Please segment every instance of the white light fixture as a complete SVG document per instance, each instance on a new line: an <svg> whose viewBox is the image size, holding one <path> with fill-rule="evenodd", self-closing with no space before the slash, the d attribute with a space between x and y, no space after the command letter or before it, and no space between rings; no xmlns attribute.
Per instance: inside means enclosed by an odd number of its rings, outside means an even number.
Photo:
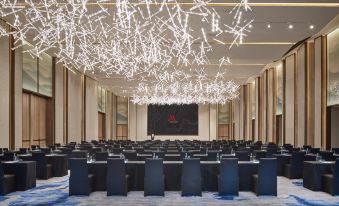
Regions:
<svg viewBox="0 0 339 206"><path fill-rule="evenodd" d="M271 24L269 22L267 25L268 30L269 29L271 28Z"/></svg>
<svg viewBox="0 0 339 206"><path fill-rule="evenodd" d="M250 23L249 28L253 28L253 25L251 24Z"/></svg>
<svg viewBox="0 0 339 206"><path fill-rule="evenodd" d="M293 29L294 28L293 24L289 24L288 27L289 29Z"/></svg>
<svg viewBox="0 0 339 206"><path fill-rule="evenodd" d="M310 25L309 28L309 29L313 30L314 29L314 25Z"/></svg>
<svg viewBox="0 0 339 206"><path fill-rule="evenodd" d="M221 33L229 33L234 37L230 46L241 44L250 31L253 20L245 19L245 13L250 10L248 0L240 0L228 14L231 24L225 24L213 7L207 6L212 0L194 0L190 6L184 6L176 0L141 0L136 3L132 0L117 0L113 6L107 6L108 0L94 0L89 4L89 0L82 0L62 1L58 0L38 1L27 0L21 1L0 0L0 19L6 19L15 30L7 31L7 25L0 25L0 36L13 35L15 42L15 48L23 46L25 37L34 35L33 43L34 49L26 51L38 57L41 53L51 50L66 67L96 76L104 74L107 78L118 75L129 81L146 82L148 78L153 78L154 82L150 87L156 87L159 81L164 85L189 85L187 77L200 78L198 74L189 74L185 68L192 65L199 67L210 63L209 55L213 50L209 38L216 39ZM215 89L214 78L210 78L206 83L205 97L208 101L209 95L213 94ZM201 32L196 32L192 25L201 25ZM173 92L168 98L176 98ZM201 42L199 47L195 47L196 42ZM157 97L157 93L149 94ZM96 4L95 10L91 5ZM211 30L214 35L209 35ZM194 101L198 101L195 96ZM219 101L223 101L220 97Z"/></svg>

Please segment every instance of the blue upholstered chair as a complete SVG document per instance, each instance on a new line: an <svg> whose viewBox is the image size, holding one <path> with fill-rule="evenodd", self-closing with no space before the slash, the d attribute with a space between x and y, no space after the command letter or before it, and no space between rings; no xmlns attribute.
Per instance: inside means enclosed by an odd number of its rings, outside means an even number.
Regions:
<svg viewBox="0 0 339 206"><path fill-rule="evenodd" d="M4 171L2 163L0 163L0 195L5 195L11 192L15 191L15 186L16 188L15 181L15 175L13 174L5 174Z"/></svg>
<svg viewBox="0 0 339 206"><path fill-rule="evenodd" d="M87 196L93 191L94 179L94 175L88 173L88 169L87 160L84 158L71 158L69 162L70 162L70 168L69 189L69 195L87 195Z"/></svg>
<svg viewBox="0 0 339 206"><path fill-rule="evenodd" d="M192 158L190 159L184 158L183 160L181 184L182 196L201 196L202 190L201 186L202 184L201 174L200 167L200 159L196 158Z"/></svg>
<svg viewBox="0 0 339 206"><path fill-rule="evenodd" d="M125 164L124 159L113 159L109 158L108 160L107 158L107 194L108 196L115 195L119 195L126 196L129 190L128 189L129 176L126 173L125 168Z"/></svg>
<svg viewBox="0 0 339 206"><path fill-rule="evenodd" d="M36 161L36 174L38 179L48 179L52 177L52 165L48 164L47 161L45 154L46 153L40 152L36 152L32 153L32 160Z"/></svg>
<svg viewBox="0 0 339 206"><path fill-rule="evenodd" d="M296 151L294 152L292 152L290 163L285 165L284 172L284 176L289 178L290 179L295 179L302 178L303 174L303 164L305 153L306 152Z"/></svg>
<svg viewBox="0 0 339 206"><path fill-rule="evenodd" d="M230 159L229 158L227 159L221 159L220 166L220 172L218 176L218 189L219 195L238 195L239 191L239 174L238 159L234 158Z"/></svg>
<svg viewBox="0 0 339 206"><path fill-rule="evenodd" d="M322 184L323 191L328 193L334 196L337 195L339 195L339 159L336 159L336 162L332 172L332 174L326 174L322 176L322 180L323 186Z"/></svg>
<svg viewBox="0 0 339 206"><path fill-rule="evenodd" d="M165 179L163 171L163 159L161 158L157 158L153 159L146 159L145 166L144 188L144 195L147 196L164 196L164 179Z"/></svg>
<svg viewBox="0 0 339 206"><path fill-rule="evenodd" d="M277 160L274 158L261 158L260 161L258 170L258 174L256 174L252 176L253 186L253 190L256 194L257 195L272 195L276 196L277 194Z"/></svg>

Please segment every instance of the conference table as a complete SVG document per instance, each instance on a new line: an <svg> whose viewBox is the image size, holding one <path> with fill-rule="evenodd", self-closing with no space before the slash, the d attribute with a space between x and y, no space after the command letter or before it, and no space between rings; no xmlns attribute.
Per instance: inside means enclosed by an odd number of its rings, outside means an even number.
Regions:
<svg viewBox="0 0 339 206"><path fill-rule="evenodd" d="M60 177L64 176L68 174L68 156L65 154L49 154L45 155L47 162L47 163L52 165L52 171L53 177ZM18 155L19 158L25 161L34 161L34 160L31 154L21 154L23 155Z"/></svg>
<svg viewBox="0 0 339 206"><path fill-rule="evenodd" d="M303 171L303 185L304 187L314 191L318 191L322 190L322 176L329 173L333 174L334 167L335 163L334 161L306 161L304 162Z"/></svg>
<svg viewBox="0 0 339 206"><path fill-rule="evenodd" d="M164 168L165 184L165 191L180 191L181 189L182 161L164 161L163 164ZM218 187L218 181L217 176L219 173L219 162L215 161L201 161L201 167L202 189L204 191L217 191ZM126 172L130 177L129 186L132 191L143 191L144 183L145 165L145 161L126 161ZM239 190L244 191L250 191L252 188L252 175L257 174L259 162L239 161ZM106 189L107 161L97 161L95 162L88 162L89 173L94 175L95 183L94 189L97 191L105 191Z"/></svg>
<svg viewBox="0 0 339 206"><path fill-rule="evenodd" d="M14 174L15 176L16 186L16 190L20 191L24 191L35 187L36 185L36 162L34 161L4 161L2 163L5 175L6 174Z"/></svg>

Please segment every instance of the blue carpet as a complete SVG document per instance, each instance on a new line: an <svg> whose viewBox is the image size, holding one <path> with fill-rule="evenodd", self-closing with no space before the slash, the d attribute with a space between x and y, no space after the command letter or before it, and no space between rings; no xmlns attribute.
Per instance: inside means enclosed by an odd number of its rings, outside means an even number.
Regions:
<svg viewBox="0 0 339 206"><path fill-rule="evenodd" d="M244 205L269 206L319 206L339 206L339 197L334 197L322 192L314 192L302 187L302 180L290 180L286 178L278 177L278 196L261 196L257 197L253 192L240 192L238 196L228 195L220 196L215 192L203 192L201 197L181 197L181 191L171 192L165 192L165 197L144 197L142 190L129 192L127 197L119 196L106 196L106 192L95 192L88 196L68 196L68 176L60 178L54 178L47 180L37 182L37 187L26 191L12 193L0 198L0 206L4 205L15 206L48 206L52 205L61 206L92 206L103 205L126 206L206 206L233 205L240 206Z"/></svg>
<svg viewBox="0 0 339 206"><path fill-rule="evenodd" d="M290 195L290 198L294 199L298 202L297 203L287 204L290 206L339 206L339 202L335 203L330 203L323 200L308 200L294 195Z"/></svg>

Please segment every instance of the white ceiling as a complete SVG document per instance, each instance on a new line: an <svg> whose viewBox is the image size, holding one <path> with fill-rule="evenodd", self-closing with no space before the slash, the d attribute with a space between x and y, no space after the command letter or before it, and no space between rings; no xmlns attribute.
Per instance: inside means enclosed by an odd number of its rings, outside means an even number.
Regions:
<svg viewBox="0 0 339 206"><path fill-rule="evenodd" d="M339 13L339 7L315 7L305 6L301 7L289 6L274 6L266 5L264 6L253 6L252 11L247 14L249 17L254 18L253 28L249 36L245 38L244 44L229 49L229 45L224 45L215 42L211 43L213 47L213 52L208 55L211 60L211 64L205 66L206 72L209 76L215 74L218 68L218 60L224 56L229 56L233 65L227 66L228 70L225 78L231 79L240 84L244 84L249 77L258 75L265 65L281 58L284 53L295 43L299 41L315 34L320 30L333 18ZM124 95L122 90L131 86L136 85L136 82L127 82L120 77L114 77L110 79L102 78L98 80L106 87L112 89L116 93L120 95ZM271 3L324 3L324 0L252 0L251 3ZM232 7L222 6L216 6L215 8L222 18L222 21L227 22L226 15ZM225 35L217 38L224 42L230 42L232 37ZM220 3L235 2L225 0L214 0L215 3ZM339 0L327 0L326 3L339 3ZM288 29L288 24L293 24L293 29ZM267 23L271 23L271 29L267 28ZM315 28L312 30L308 28L313 24ZM199 29L199 24L193 26Z"/></svg>

